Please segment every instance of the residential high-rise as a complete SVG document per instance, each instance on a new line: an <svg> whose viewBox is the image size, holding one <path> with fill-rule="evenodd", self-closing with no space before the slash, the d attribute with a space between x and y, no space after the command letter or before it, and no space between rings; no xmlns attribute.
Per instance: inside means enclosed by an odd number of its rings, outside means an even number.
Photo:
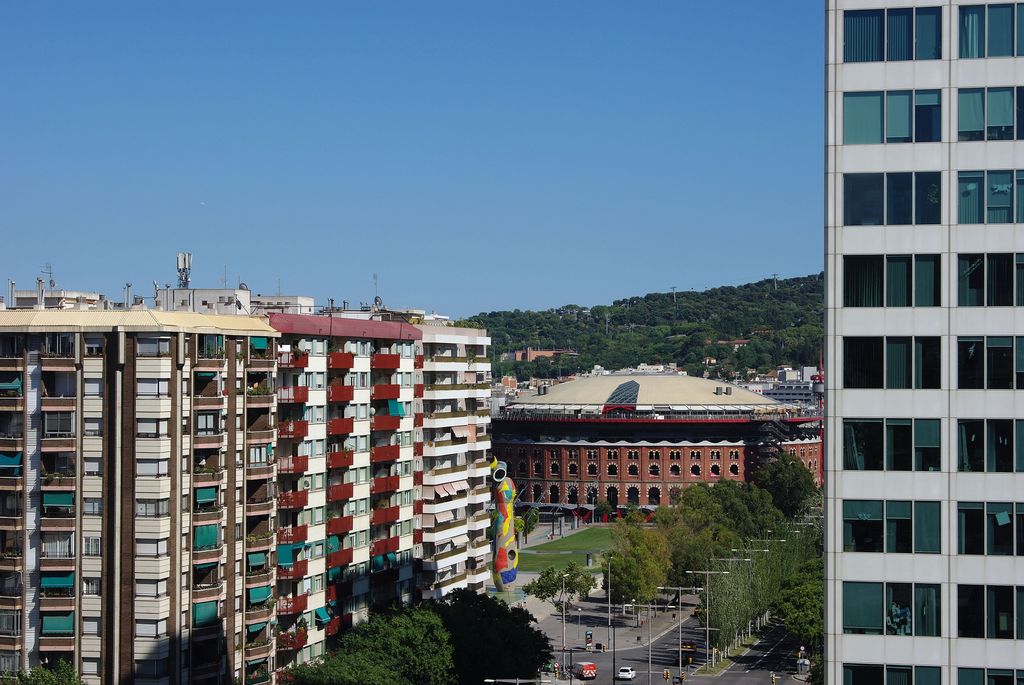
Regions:
<svg viewBox="0 0 1024 685"><path fill-rule="evenodd" d="M0 310L0 669L4 674L66 659L91 683L221 683L236 679L255 684L269 680L273 661L272 618L273 573L267 554L273 534L275 469L269 458L276 435L274 330L257 318L154 311L92 311Z"/></svg>
<svg viewBox="0 0 1024 685"><path fill-rule="evenodd" d="M945 1L828 0L827 7L826 107L826 295L827 299L826 650L827 682L849 685L904 684L1012 685L1024 677L1024 466L1024 322L1016 308L1024 302L1024 102L1024 4Z"/></svg>

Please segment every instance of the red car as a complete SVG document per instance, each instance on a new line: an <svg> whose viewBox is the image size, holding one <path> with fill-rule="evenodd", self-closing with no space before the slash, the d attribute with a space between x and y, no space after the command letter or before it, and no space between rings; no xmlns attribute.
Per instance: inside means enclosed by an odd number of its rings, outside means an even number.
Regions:
<svg viewBox="0 0 1024 685"><path fill-rule="evenodd" d="M591 680L596 679L598 673L596 664L592 662L581 662L576 665L575 677L579 679L584 680Z"/></svg>

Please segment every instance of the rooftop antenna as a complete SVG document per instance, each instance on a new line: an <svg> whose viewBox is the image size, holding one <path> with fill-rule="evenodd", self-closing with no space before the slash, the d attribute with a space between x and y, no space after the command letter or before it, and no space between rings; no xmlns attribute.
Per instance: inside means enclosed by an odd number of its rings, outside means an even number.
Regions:
<svg viewBox="0 0 1024 685"><path fill-rule="evenodd" d="M673 302L675 305L676 301L676 293L677 287L675 286L671 286L672 296Z"/></svg>
<svg viewBox="0 0 1024 685"><path fill-rule="evenodd" d="M177 255L177 262L178 282L177 287L181 289L188 289L190 285L190 275L192 268L192 254L187 252L179 252Z"/></svg>
<svg viewBox="0 0 1024 685"><path fill-rule="evenodd" d="M228 278L227 275L227 267L225 263L224 268L223 276L221 280L222 284L222 288L227 289Z"/></svg>
<svg viewBox="0 0 1024 685"><path fill-rule="evenodd" d="M47 276L47 281L50 288L55 288L56 284L53 275L53 269L51 263L45 263L41 269L41 273Z"/></svg>
<svg viewBox="0 0 1024 685"><path fill-rule="evenodd" d="M280 296L281 294L281 280L279 276L277 279L277 295Z"/></svg>
<svg viewBox="0 0 1024 685"><path fill-rule="evenodd" d="M774 285L774 289L777 290L778 288L778 273L774 273L772 274Z"/></svg>
<svg viewBox="0 0 1024 685"><path fill-rule="evenodd" d="M379 281L377 273L373 273L373 279L375 294L375 301L379 296Z"/></svg>

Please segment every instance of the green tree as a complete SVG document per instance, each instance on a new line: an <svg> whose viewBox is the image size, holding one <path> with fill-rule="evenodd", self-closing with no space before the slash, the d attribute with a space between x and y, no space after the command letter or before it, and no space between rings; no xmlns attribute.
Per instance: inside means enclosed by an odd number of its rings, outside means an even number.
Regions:
<svg viewBox="0 0 1024 685"><path fill-rule="evenodd" d="M533 678L540 668L552 658L551 640L533 624L537 622L526 609L510 607L503 601L465 589L459 589L432 605L450 634L454 652L454 663L459 685L476 685L488 678Z"/></svg>
<svg viewBox="0 0 1024 685"><path fill-rule="evenodd" d="M83 681L72 665L64 659L60 659L52 670L44 667L39 667L20 672L17 677L18 685L83 685Z"/></svg>
<svg viewBox="0 0 1024 685"><path fill-rule="evenodd" d="M295 685L451 685L456 682L451 636L436 613L427 609L405 607L374 616L341 637L339 648L313 664L305 664L292 669L291 674Z"/></svg>
<svg viewBox="0 0 1024 685"><path fill-rule="evenodd" d="M814 653L820 652L823 642L824 628L823 624L824 596L823 563L820 556L809 560L799 567L799 571L785 580L775 605L775 610L785 625L788 632L797 637Z"/></svg>
<svg viewBox="0 0 1024 685"><path fill-rule="evenodd" d="M759 487L768 492L775 506L788 518L793 518L805 512L817 491L812 474L799 460L787 454L773 462L760 466L753 475L753 482Z"/></svg>
<svg viewBox="0 0 1024 685"><path fill-rule="evenodd" d="M632 513L612 526L612 539L611 554L606 558L611 559L612 601L617 602L635 599L641 602L649 602L658 594L658 586L665 585L671 556L668 543L661 531L646 524L643 515ZM606 588L608 569L606 560L604 572Z"/></svg>
<svg viewBox="0 0 1024 685"><path fill-rule="evenodd" d="M573 604L578 598L587 596L596 587L596 582L592 573L572 560L563 570L550 566L542 570L538 577L522 587L524 592L546 602L550 602L554 605L555 609L560 611L563 603L568 606Z"/></svg>
<svg viewBox="0 0 1024 685"><path fill-rule="evenodd" d="M530 508L520 517L516 517L514 523L517 534L522 533L524 543L528 543L528 535L536 529L539 524L539 512L534 508Z"/></svg>

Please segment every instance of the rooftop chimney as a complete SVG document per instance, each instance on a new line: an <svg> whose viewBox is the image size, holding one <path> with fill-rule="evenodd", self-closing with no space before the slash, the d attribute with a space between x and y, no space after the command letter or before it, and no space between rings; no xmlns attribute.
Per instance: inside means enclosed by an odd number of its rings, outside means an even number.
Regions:
<svg viewBox="0 0 1024 685"><path fill-rule="evenodd" d="M8 295L7 302L9 307L13 308L17 306L17 302L15 298L15 281L11 279L8 279Z"/></svg>
<svg viewBox="0 0 1024 685"><path fill-rule="evenodd" d="M44 281L40 278L36 278L36 302L35 309L45 309L44 288Z"/></svg>

